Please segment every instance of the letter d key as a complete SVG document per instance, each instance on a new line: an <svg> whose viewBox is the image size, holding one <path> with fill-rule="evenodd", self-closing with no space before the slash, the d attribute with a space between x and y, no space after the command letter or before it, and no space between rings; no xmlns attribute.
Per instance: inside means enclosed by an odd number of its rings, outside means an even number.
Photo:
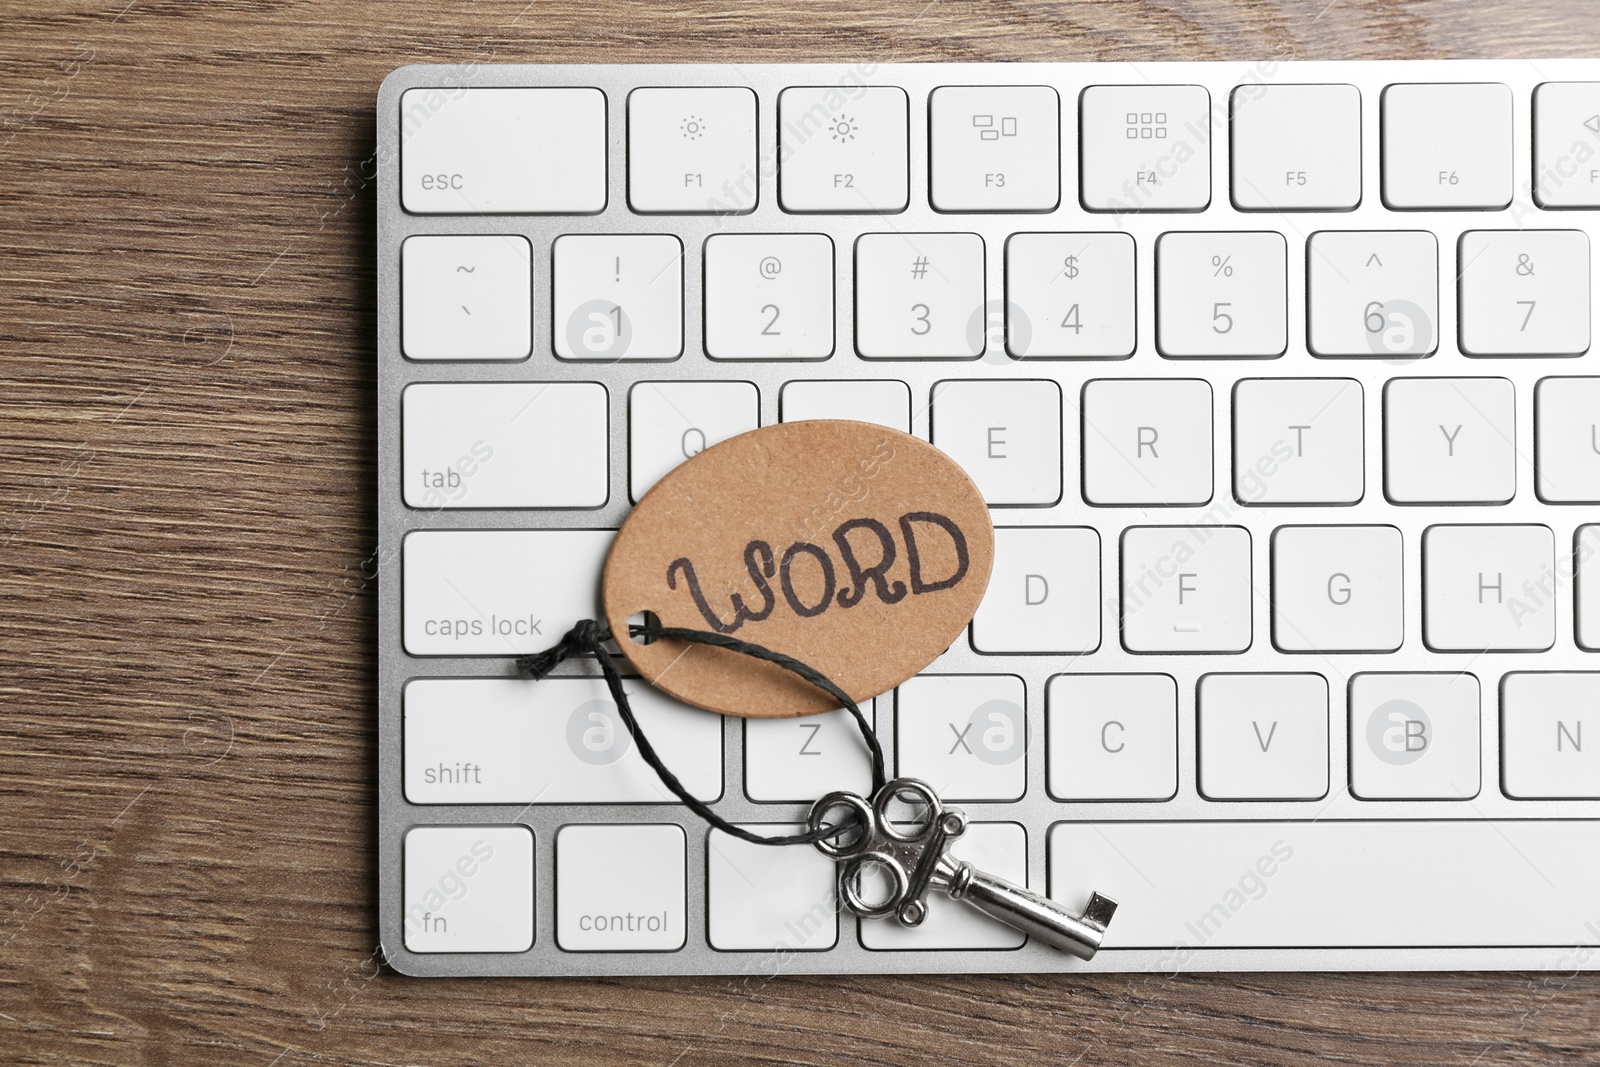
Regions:
<svg viewBox="0 0 1600 1067"><path fill-rule="evenodd" d="M839 896L849 910L863 918L895 917L903 926L916 927L926 918L925 892L931 885L1044 943L1087 960L1095 955L1118 904L1095 892L1082 915L1075 915L1051 899L984 872L949 855L948 845L963 833L968 822L962 810L945 807L929 785L917 779L901 778L888 782L871 801L850 792L828 793L814 804L807 823L813 832L836 825L839 833L816 840L816 848L839 862ZM879 899L868 899L866 881L875 872L889 879L890 890ZM918 810L898 823L890 818L890 807L898 802Z"/></svg>

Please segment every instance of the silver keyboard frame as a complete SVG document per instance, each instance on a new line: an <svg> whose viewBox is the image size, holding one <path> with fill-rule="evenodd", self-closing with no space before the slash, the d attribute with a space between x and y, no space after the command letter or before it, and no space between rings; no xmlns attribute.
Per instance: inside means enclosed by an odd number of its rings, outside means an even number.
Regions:
<svg viewBox="0 0 1600 1067"><path fill-rule="evenodd" d="M1121 648L1116 610L1103 608L1101 648L1089 657L977 654L962 640L928 669L930 673L1010 673L1026 680L1029 733L1026 794L1013 803L962 803L975 821L1018 821L1028 829L1029 884L1045 887L1047 828L1062 821L1492 819L1600 818L1600 801L1517 801L1500 791L1498 683L1507 670L1600 670L1600 658L1575 646L1572 590L1558 600L1557 645L1545 653L1452 654L1427 652L1421 636L1421 536L1434 523L1545 523L1567 547L1578 524L1600 520L1600 508L1539 503L1534 493L1532 409L1535 383L1544 376L1594 374L1594 358L1466 358L1456 349L1456 241L1465 229L1599 228L1596 210L1540 210L1531 198L1531 92L1541 81L1600 80L1600 60L1427 61L988 64L528 65L406 66L384 79L377 100L379 736L379 931L387 960L402 973L425 976L720 974L764 979L779 973L1174 971L1170 950L1105 950L1088 964L1034 943L1012 951L867 951L844 914L836 947L824 952L725 952L710 948L705 933L706 830L680 806L624 804L417 806L404 799L402 776L402 688L413 677L510 676L511 659L411 657L401 645L401 545L406 532L425 529L617 528L629 513L626 388L639 379L744 380L759 386L761 425L776 423L781 383L803 378L894 378L912 387L915 435L929 435L928 389L944 378L1051 377L1063 390L1064 498L1054 506L993 508L996 526L1089 525L1100 531L1102 600L1117 591L1119 533L1132 525L1186 525L1232 498L1231 388L1248 377L1349 377L1365 391L1366 496L1350 507L1238 507L1225 521L1251 532L1256 596L1253 647L1238 655L1133 655ZM981 361L865 361L854 352L852 245L858 234L889 231L974 231L985 239L988 300L1002 299L1004 238L1027 231L1123 231L1136 240L1138 351L1125 360L1012 360L993 348ZM762 150L773 142L778 91L789 85L831 85L849 77L904 88L910 97L910 205L891 215L784 214L777 205L775 175L763 172L757 209L741 216L634 215L626 196L626 93L638 86L746 85L756 90ZM412 510L400 493L399 394L412 381L601 381L610 392L610 501L591 511ZM608 96L608 205L601 214L583 216L410 215L399 200L400 94L411 87L454 86L598 86ZM1269 535L1280 524L1393 524L1405 538L1405 639L1396 654L1280 654L1270 642ZM1440 262L1439 352L1405 366L1381 359L1316 359L1305 340L1305 238L1319 229L1425 229L1438 236ZM1345 679L1358 671L1471 671L1481 679L1482 791L1471 801L1359 801L1349 794ZM1196 788L1195 683L1204 673L1286 671L1319 671L1330 681L1330 794L1317 802L1220 802L1201 799ZM1205 377L1214 388L1214 497L1203 507L1089 507L1081 499L1076 399L1090 378ZM1412 81L1496 81L1514 90L1515 200L1503 211L1390 211L1380 201L1378 108L1384 85ZM1516 385L1517 494L1503 507L1395 506L1383 496L1381 394L1386 379L1405 376L1504 376ZM1231 207L1227 128L1216 121L1234 87L1251 82L1355 84L1362 92L1363 202L1349 212L1241 212ZM1059 90L1063 125L1062 196L1054 212L1020 214L940 214L928 206L926 96L938 85L1049 84ZM1200 213L1086 213L1077 197L1076 99L1087 85L1148 83L1205 85L1212 97L1212 203ZM550 242L562 233L673 233L684 243L684 356L671 363L564 363L551 355ZM1289 243L1289 352L1277 359L1165 359L1154 348L1154 245L1163 231L1264 230L1282 232ZM1177 681L1179 705L1178 793L1167 803L1058 802L1045 791L1044 696L1048 677L1067 672L1171 674ZM598 953L561 951L554 939L554 838L560 825L673 821L687 828L688 937L676 952ZM712 233L827 233L836 245L836 350L822 362L719 362L706 358L702 344L702 243ZM533 245L534 356L522 362L417 363L400 355L399 244L411 234L523 234ZM519 954L418 954L406 950L402 934L402 838L412 825L525 824L535 833L535 944ZM1349 948L1195 949L1183 970L1573 969L1567 948ZM804 805L752 803L743 791L741 722L723 723L724 792L715 810L737 822L795 822ZM896 728L892 698L877 700L877 729L891 755ZM1373 896L1406 891L1372 872Z"/></svg>

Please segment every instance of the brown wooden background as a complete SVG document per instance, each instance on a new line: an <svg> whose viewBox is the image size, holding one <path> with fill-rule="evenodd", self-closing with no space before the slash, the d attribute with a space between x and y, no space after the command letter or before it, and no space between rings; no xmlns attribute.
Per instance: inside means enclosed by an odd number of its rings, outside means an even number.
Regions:
<svg viewBox="0 0 1600 1067"><path fill-rule="evenodd" d="M1104 2L482 0L478 2L0 0L0 1064L600 1064L1246 1063L1461 1064L1600 1062L1600 977L1557 974L1179 976L568 981L418 981L379 971L374 930L374 375L371 156L375 88L393 66L420 61L1098 59L1600 55L1600 3L1502 0L1111 0Z"/></svg>

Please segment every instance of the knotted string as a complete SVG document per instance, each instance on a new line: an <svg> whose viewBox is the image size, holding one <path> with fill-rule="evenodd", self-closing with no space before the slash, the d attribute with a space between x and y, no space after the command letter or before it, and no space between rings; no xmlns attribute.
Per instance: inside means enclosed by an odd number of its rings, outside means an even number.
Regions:
<svg viewBox="0 0 1600 1067"><path fill-rule="evenodd" d="M838 835L851 827L848 821L797 834L766 838L728 822L688 791L658 755L637 722L623 687L623 679L603 643L613 639L608 627L597 620L582 620L575 624L553 648L517 660L518 669L538 680L547 677L559 663L574 656L590 656L596 660L619 713L644 761L655 771L664 785L689 808L715 828L747 842L765 845L812 844ZM664 626L654 614L646 612L644 624L629 624L629 636L648 642L668 638L725 649L781 666L829 695L853 715L870 753L872 768L872 795L879 793L886 781L884 753L862 710L850 696L817 670L787 655L753 643L712 632Z"/></svg>

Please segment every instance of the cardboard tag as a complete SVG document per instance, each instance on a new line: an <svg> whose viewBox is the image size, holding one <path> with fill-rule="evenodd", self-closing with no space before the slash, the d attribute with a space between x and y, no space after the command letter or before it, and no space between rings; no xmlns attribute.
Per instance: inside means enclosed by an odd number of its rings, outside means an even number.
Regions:
<svg viewBox="0 0 1600 1067"><path fill-rule="evenodd" d="M626 636L629 617L650 610L669 626L721 632L790 655L821 672L859 702L887 691L922 670L961 635L986 591L993 560L993 527L982 493L955 461L921 439L871 423L820 419L758 429L713 446L671 471L640 501L617 535L604 572L603 595L606 618L624 653L642 677L684 702L733 716L777 718L825 712L836 706L831 698L781 667L732 651L667 639L647 645Z"/></svg>

